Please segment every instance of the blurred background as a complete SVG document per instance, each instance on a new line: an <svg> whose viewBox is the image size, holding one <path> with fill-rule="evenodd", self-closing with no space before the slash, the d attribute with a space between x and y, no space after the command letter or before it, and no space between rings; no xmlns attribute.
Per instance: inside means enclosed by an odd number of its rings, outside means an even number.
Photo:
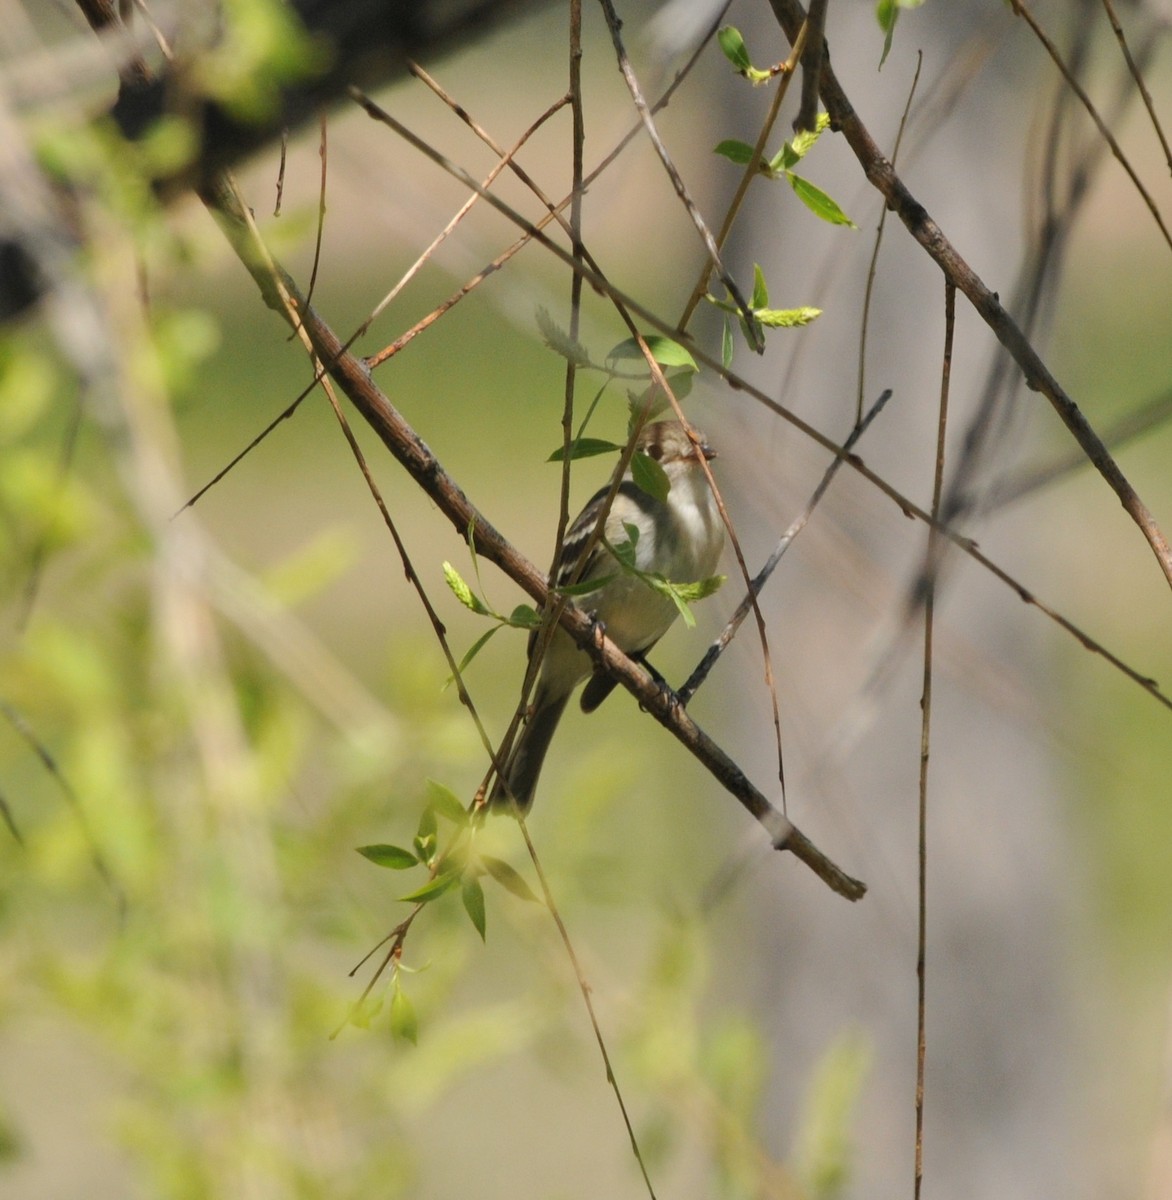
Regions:
<svg viewBox="0 0 1172 1200"><path fill-rule="evenodd" d="M114 99L115 82L71 6L4 6L4 115L36 161L77 187L77 299L6 327L0 347L0 705L0 1195L18 1197L634 1197L646 1194L569 962L549 913L488 881L483 944L453 892L428 906L407 938L399 982L417 1025L414 1044L384 982L362 1027L346 1020L379 959L350 971L401 920L426 873L378 870L356 847L413 842L433 779L468 802L488 757L325 397L316 391L190 509L178 511L310 384L312 367L194 199L156 211L133 181L137 164L87 124ZM917 869L923 617L904 622L928 533L858 475L842 471L762 596L779 696L789 816L870 892L852 906L767 842L753 821L623 693L588 718L572 710L555 742L529 828L582 967L655 1193L666 1198L910 1195L915 1149ZM936 610L928 823L925 1188L949 1197L1172 1196L1169 992L1172 949L1172 740L1166 707L968 558L947 559ZM934 3L901 14L888 60L871 4L832 3L827 31L835 69L864 123L889 155L919 65L899 172L965 259L1020 317L1052 157L1064 182L1096 137L1087 117L1055 106L1068 91L1023 21L994 0ZM485 515L539 565L549 562L556 526L564 362L541 342L538 310L569 327L567 270L530 244L375 373L377 382ZM1167 583L1103 479L1084 466L1014 497L1012 482L1071 453L1072 440L1041 396L1004 388L964 532L1027 589L1147 678L1172 679ZM1118 162L1099 157L1063 227L1061 269L1044 276L1035 344L1099 431L1146 411L1151 428L1117 448L1118 462L1165 530L1172 525L1168 247ZM882 206L841 138L826 133L799 169L841 205L857 229L819 222L782 181L754 183L726 259L746 290L760 263L775 307L823 308L809 328L772 331L763 357L737 345L733 370L838 442L855 423L864 292ZM344 107L329 116L327 206L313 301L341 336L355 331L466 198L466 190L385 128ZM941 274L894 219L879 251L865 357L864 401L894 395L857 450L868 466L922 507L931 503L944 327ZM752 572L807 503L831 457L774 414L702 371L684 408L719 449L716 474ZM613 283L674 322L703 264L696 236L646 138L640 136L587 192L583 239ZM509 147L567 87L567 12L555 4L427 67L473 118ZM739 79L712 43L657 118L666 146L710 225L719 225L739 176L714 145L755 139L773 94ZM525 597L484 563L356 421L377 484L458 657L489 628L444 587L447 560L501 613ZM1036 6L1163 211L1170 169L1099 3ZM778 804L778 761L759 642L749 621L689 710ZM290 141L280 216L273 216L279 152L252 159L238 177L272 250L304 288L313 270L321 159L316 129ZM424 317L517 238L503 218L479 204L356 345L370 355ZM659 96L718 16L703 0L623 4L625 42L648 96ZM600 11L583 6L587 169L611 150L635 119ZM496 157L418 80L375 97L437 150L483 179ZM948 460L959 457L996 363L994 338L959 300L950 402ZM469 666L465 684L491 737L503 734L524 673L524 633L501 629ZM656 648L656 666L680 682L741 598L731 554L726 587ZM1158 115L1168 116L1172 71L1158 5L1118 5ZM518 159L553 198L570 188L570 126L565 110L535 134ZM743 0L727 11L759 67L789 54L768 6ZM587 290L579 338L597 362L626 332L608 303ZM537 886L516 825L494 819L483 842ZM590 431L622 440L627 395L611 385ZM574 511L610 471L601 457L574 464ZM691 328L708 353L720 354L720 314L706 307ZM540 209L516 180L501 176L499 194L532 217ZM583 375L576 404L583 414L603 380ZM795 87L770 145L790 134Z"/></svg>

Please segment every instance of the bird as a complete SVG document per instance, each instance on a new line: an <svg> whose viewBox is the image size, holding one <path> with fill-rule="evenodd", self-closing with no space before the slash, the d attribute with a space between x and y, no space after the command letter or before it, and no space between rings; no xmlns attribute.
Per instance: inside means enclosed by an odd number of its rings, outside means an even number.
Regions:
<svg viewBox="0 0 1172 1200"><path fill-rule="evenodd" d="M631 463L618 483L601 538L591 538L615 481L597 491L567 530L550 586L601 580L599 587L582 596L581 606L601 625L609 638L630 657L640 662L674 622L680 611L671 597L651 587L640 575L659 575L676 584L707 580L715 572L724 544L724 529L718 505L703 464L717 455L703 436L673 419L646 423L637 435ZM575 687L589 678L580 703L584 712L594 711L616 685L613 679L598 668L560 625L549 638L534 693L523 726L489 796L493 808L530 810L548 748ZM640 454L659 464L669 486L665 498L658 498L636 484L632 466ZM529 656L534 654L539 632L534 630L529 639ZM635 570L626 569L611 550L632 562Z"/></svg>

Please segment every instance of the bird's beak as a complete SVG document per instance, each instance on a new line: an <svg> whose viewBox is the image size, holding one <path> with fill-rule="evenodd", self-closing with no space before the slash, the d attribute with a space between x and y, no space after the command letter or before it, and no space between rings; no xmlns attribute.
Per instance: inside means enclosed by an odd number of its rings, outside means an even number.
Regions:
<svg viewBox="0 0 1172 1200"><path fill-rule="evenodd" d="M705 460L710 461L717 457L717 452L706 440L699 445L699 451Z"/></svg>

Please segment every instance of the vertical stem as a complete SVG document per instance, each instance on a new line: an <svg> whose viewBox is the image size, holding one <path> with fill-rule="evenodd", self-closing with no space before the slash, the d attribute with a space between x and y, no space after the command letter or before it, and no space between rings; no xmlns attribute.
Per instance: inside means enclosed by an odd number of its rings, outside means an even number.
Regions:
<svg viewBox="0 0 1172 1200"><path fill-rule="evenodd" d="M930 749L933 637L935 586L938 561L936 528L934 524L929 531L924 577L924 637L918 829L918 930L917 953L917 1051L915 1109L916 1113L914 1198L920 1200L923 1175L924 1082L926 1057L926 976L928 768ZM934 521L938 520L942 501L947 416L955 317L955 285L947 280L945 294L945 341L943 358L932 510Z"/></svg>

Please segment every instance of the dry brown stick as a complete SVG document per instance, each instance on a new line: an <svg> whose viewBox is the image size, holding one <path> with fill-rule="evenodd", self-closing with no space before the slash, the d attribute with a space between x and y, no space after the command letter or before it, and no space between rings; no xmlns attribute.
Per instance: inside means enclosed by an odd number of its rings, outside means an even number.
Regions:
<svg viewBox="0 0 1172 1200"><path fill-rule="evenodd" d="M1154 107L1151 95L1143 77L1143 73L1131 51L1113 4L1111 0L1102 0L1108 18L1130 72L1135 81L1154 129L1161 144L1170 173L1172 173L1172 150Z"/></svg>
<svg viewBox="0 0 1172 1200"><path fill-rule="evenodd" d="M705 247L711 266L735 303L745 321L750 343L759 353L765 349L756 330L749 306L735 282L724 267L718 246L660 137L651 111L632 68L621 37L621 23L610 0L599 0L612 38L621 73L646 131L677 194Z"/></svg>
<svg viewBox="0 0 1172 1200"><path fill-rule="evenodd" d="M1027 387L1044 394L1097 470L1109 484L1149 544L1165 576L1172 587L1172 548L1151 514L1072 398L1065 392L1000 301L962 257L896 173L863 124L840 85L828 56L822 72L822 98L835 129L843 134L864 171L866 178L881 194L911 234L967 299L1021 368ZM798 0L768 0L787 37L795 40L806 16Z"/></svg>
<svg viewBox="0 0 1172 1200"><path fill-rule="evenodd" d="M515 549L476 508L377 385L361 359L345 350L339 338L304 301L291 277L280 274L281 289L292 300L321 360L328 366L330 374L398 462L450 520L461 537L471 534L477 553L497 565L540 605L547 603L548 589L543 572ZM587 614L569 605L560 613L559 622L594 660L621 683L657 721L672 733L765 828L775 848L791 851L835 891L851 900L860 899L866 885L846 874L823 853L754 786L738 765L697 725L676 698L606 638ZM207 188L206 201L239 257L252 275L267 303L288 320L264 253L230 192Z"/></svg>
<svg viewBox="0 0 1172 1200"><path fill-rule="evenodd" d="M1089 96L1062 58L1057 48L1022 0L1011 0L1012 8L1029 26L1091 118L1099 132L1126 173L1151 214L1168 246L1172 249L1172 237L1152 197L1131 165L1118 142L1098 112Z"/></svg>
<svg viewBox="0 0 1172 1200"><path fill-rule="evenodd" d="M799 110L793 121L793 128L798 132L807 131L812 132L816 129L819 90L822 64L825 46L825 25L828 0L810 0L806 41L801 53L802 79L801 94Z"/></svg>
<svg viewBox="0 0 1172 1200"><path fill-rule="evenodd" d="M925 1103L926 1034L927 936L928 774L931 740L934 622L937 574L929 565L936 560L938 534L933 526L929 529L924 580L923 618L924 622L918 822L917 1036L915 1101L914 1200L919 1200L922 1191ZM955 328L955 285L945 281L945 340L942 368L932 504L932 516L939 521L942 506L948 408Z"/></svg>

